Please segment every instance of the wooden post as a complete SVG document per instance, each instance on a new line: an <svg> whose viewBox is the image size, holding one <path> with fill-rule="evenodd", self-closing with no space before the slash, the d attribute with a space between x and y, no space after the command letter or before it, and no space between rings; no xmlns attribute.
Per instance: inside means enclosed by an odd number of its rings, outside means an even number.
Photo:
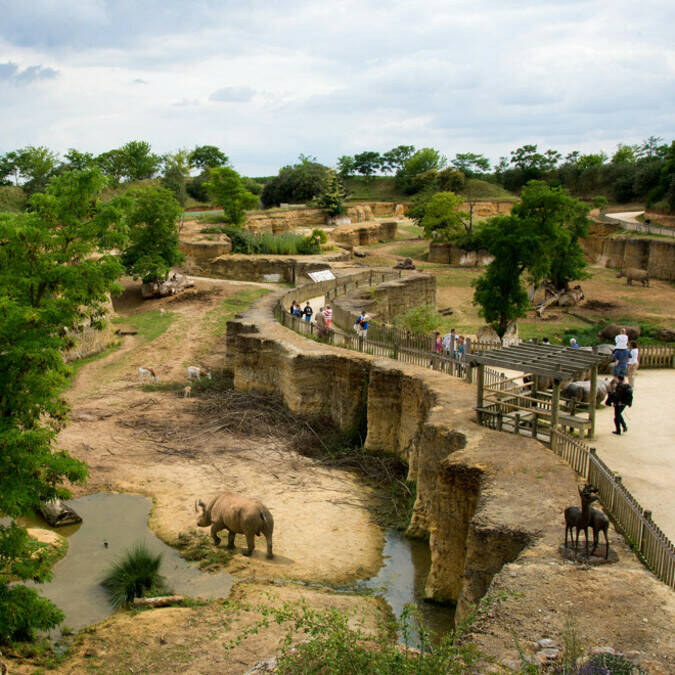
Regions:
<svg viewBox="0 0 675 675"><path fill-rule="evenodd" d="M651 521L652 515L652 510L644 510L643 514L643 518L640 522L640 535L639 548L640 552L644 555L645 551L645 529L644 521Z"/></svg>
<svg viewBox="0 0 675 675"><path fill-rule="evenodd" d="M477 407L481 408L483 407L484 385L484 364L480 364L476 367L478 368L477 375L477 382L476 380L477 388Z"/></svg>
<svg viewBox="0 0 675 675"><path fill-rule="evenodd" d="M559 404L560 394L560 380L554 380L552 397L551 406L551 429L552 431L557 428L558 424Z"/></svg>
<svg viewBox="0 0 675 675"><path fill-rule="evenodd" d="M597 384L597 365L594 365L591 370L590 392L589 407L589 416L590 426L588 430L588 439L594 439L595 430L596 408Z"/></svg>

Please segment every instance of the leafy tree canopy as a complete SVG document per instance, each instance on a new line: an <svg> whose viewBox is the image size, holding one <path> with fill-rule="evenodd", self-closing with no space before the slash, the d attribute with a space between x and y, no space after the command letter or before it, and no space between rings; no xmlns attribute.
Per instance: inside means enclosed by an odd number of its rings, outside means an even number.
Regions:
<svg viewBox="0 0 675 675"><path fill-rule="evenodd" d="M12 163L15 173L24 181L23 188L28 195L44 190L51 177L55 174L58 163L58 156L45 146L29 146L10 153L5 157Z"/></svg>
<svg viewBox="0 0 675 675"><path fill-rule="evenodd" d="M470 232L468 212L458 211L463 202L462 197L450 192L440 192L433 195L426 205L421 222L426 237L448 241L455 241L460 237Z"/></svg>
<svg viewBox="0 0 675 675"><path fill-rule="evenodd" d="M321 192L316 199L316 204L321 208L326 209L330 216L337 216L345 212L344 200L347 196L347 191L337 174L330 169L325 176Z"/></svg>
<svg viewBox="0 0 675 675"><path fill-rule="evenodd" d="M356 170L356 165L354 157L346 155L342 155L344 156L339 157L337 163L337 168L339 176L343 178L346 178L354 174Z"/></svg>
<svg viewBox="0 0 675 675"><path fill-rule="evenodd" d="M256 207L258 203L258 197L246 189L239 175L234 169L227 167L209 169L209 180L205 185L212 200L224 209L225 221L236 226L242 225L245 219L245 211Z"/></svg>
<svg viewBox="0 0 675 675"><path fill-rule="evenodd" d="M151 152L151 146L148 142L142 141L130 141L119 149L121 154L124 174L129 181L136 181L151 178L157 173L161 164L161 157Z"/></svg>
<svg viewBox="0 0 675 675"><path fill-rule="evenodd" d="M490 162L484 155L473 153L457 153L452 161L452 166L459 170L468 178L487 173L490 168Z"/></svg>
<svg viewBox="0 0 675 675"><path fill-rule="evenodd" d="M380 153L375 151L366 151L354 155L354 169L368 180L381 168L383 162Z"/></svg>
<svg viewBox="0 0 675 675"><path fill-rule="evenodd" d="M229 164L229 159L218 147L211 145L204 145L202 146L196 146L194 150L190 153L189 158L191 165L203 170L211 168L223 167Z"/></svg>
<svg viewBox="0 0 675 675"><path fill-rule="evenodd" d="M65 328L77 327L83 320L95 323L103 319L103 304L124 269L117 258L109 253L111 248L124 246L127 234L122 203L115 201L102 205L98 199L106 181L98 169L68 172L52 179L44 193L32 196L28 214L0 214L0 401L0 512L13 519L33 512L41 501L70 497L63 480L80 482L86 474L85 466L54 446L57 431L64 421L68 407L61 394L65 386L68 369L60 353L70 344ZM25 530L13 520L9 526L0 525L0 642L31 637L34 631L52 629L64 615L33 589L20 585L9 585L10 578L47 580L51 574L42 562L29 554Z"/></svg>
<svg viewBox="0 0 675 675"><path fill-rule="evenodd" d="M412 145L400 145L382 154L383 165L383 169L390 172L396 172L400 171L408 160L415 153L415 147Z"/></svg>
<svg viewBox="0 0 675 675"><path fill-rule="evenodd" d="M282 203L304 203L308 202L321 193L323 182L329 169L316 161L316 158L303 155L299 155L299 162L294 165L285 167L281 169L278 176L266 182L260 197L264 207L277 206Z"/></svg>
<svg viewBox="0 0 675 675"><path fill-rule="evenodd" d="M190 172L190 152L184 148L174 153L167 154L163 158L163 173L161 182L162 186L169 190L182 207L184 207L187 199L187 182Z"/></svg>
<svg viewBox="0 0 675 675"><path fill-rule="evenodd" d="M158 282L166 279L172 267L180 263L185 258L179 250L178 222L183 210L170 191L164 188L151 186L134 187L125 194L128 204L129 245L123 252L121 260L128 273L135 278L142 278L143 282Z"/></svg>

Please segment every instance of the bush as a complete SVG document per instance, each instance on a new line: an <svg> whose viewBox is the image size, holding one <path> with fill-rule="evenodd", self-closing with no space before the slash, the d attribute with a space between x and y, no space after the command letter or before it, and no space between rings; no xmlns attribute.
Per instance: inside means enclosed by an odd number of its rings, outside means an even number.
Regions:
<svg viewBox="0 0 675 675"><path fill-rule="evenodd" d="M119 560L115 563L101 583L108 593L110 601L114 608L118 608L130 603L137 597L143 597L146 592L152 590L164 592L164 579L159 573L162 558L161 554L153 555L144 543L138 543Z"/></svg>
<svg viewBox="0 0 675 675"><path fill-rule="evenodd" d="M440 326L441 317L431 305L422 305L410 310L404 315L395 316L393 322L394 326L405 328L416 333L420 333L427 334L436 329Z"/></svg>
<svg viewBox="0 0 675 675"><path fill-rule="evenodd" d="M0 644L16 640L24 641L33 640L37 631L46 631L55 627L63 620L65 615L47 599L40 596L36 590L19 584L11 585L4 583L0 583Z"/></svg>
<svg viewBox="0 0 675 675"><path fill-rule="evenodd" d="M229 237L232 243L232 252L253 255L257 254L280 255L314 255L321 252L321 244L327 240L324 231L316 228L311 235L305 237L291 233L276 235L269 233L258 234L232 227L224 226L202 228L204 233L224 233Z"/></svg>

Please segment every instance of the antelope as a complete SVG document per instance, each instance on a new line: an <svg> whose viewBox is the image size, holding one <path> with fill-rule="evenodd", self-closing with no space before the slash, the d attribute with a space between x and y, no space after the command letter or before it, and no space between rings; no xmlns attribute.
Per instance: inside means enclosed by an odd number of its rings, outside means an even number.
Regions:
<svg viewBox="0 0 675 675"><path fill-rule="evenodd" d="M210 381L212 378L210 371L204 369L200 367L194 366L190 366L187 368L188 374L188 379L191 380L195 379L200 380L202 376L206 376Z"/></svg>
<svg viewBox="0 0 675 675"><path fill-rule="evenodd" d="M184 392L183 395L184 398L190 398L191 392L191 387L192 386L189 385L185 386L183 392Z"/></svg>
<svg viewBox="0 0 675 675"><path fill-rule="evenodd" d="M574 534L572 529L576 527L576 534L574 551L577 551L580 530L583 530L585 535L586 557L588 557L588 528L591 520L590 505L592 502L598 499L597 491L591 484L586 484L583 489L577 488L581 499L581 509L575 506L571 506L565 509L564 514L566 526L565 533L565 548L567 548L568 530L571 538Z"/></svg>
<svg viewBox="0 0 675 675"><path fill-rule="evenodd" d="M159 380L158 379L153 369L144 367L139 367L139 382L142 384L146 375L150 378L152 378L155 383Z"/></svg>

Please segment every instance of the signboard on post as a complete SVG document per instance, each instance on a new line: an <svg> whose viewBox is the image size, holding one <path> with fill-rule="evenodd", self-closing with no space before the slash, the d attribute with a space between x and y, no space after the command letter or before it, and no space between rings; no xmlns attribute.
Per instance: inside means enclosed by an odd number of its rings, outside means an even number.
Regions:
<svg viewBox="0 0 675 675"><path fill-rule="evenodd" d="M330 269L323 270L312 272L308 272L307 275L316 283L324 281L334 280L336 277Z"/></svg>

